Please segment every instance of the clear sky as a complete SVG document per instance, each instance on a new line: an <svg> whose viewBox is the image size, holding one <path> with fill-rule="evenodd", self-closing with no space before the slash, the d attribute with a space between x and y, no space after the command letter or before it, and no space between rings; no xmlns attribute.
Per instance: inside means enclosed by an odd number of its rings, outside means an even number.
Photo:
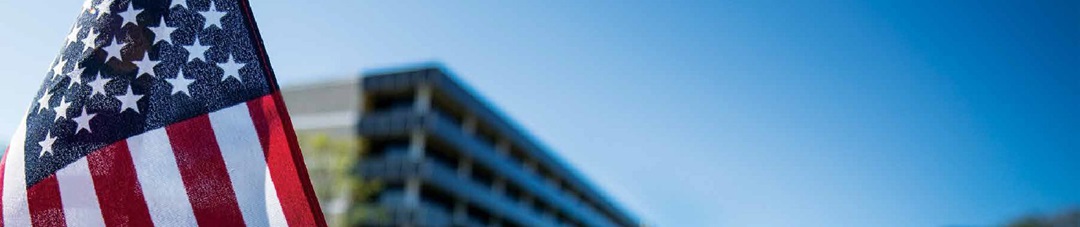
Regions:
<svg viewBox="0 0 1080 227"><path fill-rule="evenodd" d="M283 85L351 77L363 70L427 61L440 61L644 221L661 226L978 226L999 224L1023 214L1056 211L1080 203L1080 8L1076 1L805 1L798 3L775 1L646 2L642 1L430 1L252 1L274 67ZM0 108L0 136L8 137L31 100L81 5L79 0L0 0Z"/></svg>

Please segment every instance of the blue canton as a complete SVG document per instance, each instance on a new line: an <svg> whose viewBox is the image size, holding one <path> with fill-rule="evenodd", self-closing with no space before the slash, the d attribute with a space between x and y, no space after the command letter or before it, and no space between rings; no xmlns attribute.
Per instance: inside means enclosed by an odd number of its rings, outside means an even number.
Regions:
<svg viewBox="0 0 1080 227"><path fill-rule="evenodd" d="M27 116L26 161L27 187L31 186L71 163L105 146L138 134L269 94L277 88L269 80L265 56L257 50L249 12L243 12L237 0L87 0L70 33L66 36L59 56L48 70L45 80Z"/></svg>

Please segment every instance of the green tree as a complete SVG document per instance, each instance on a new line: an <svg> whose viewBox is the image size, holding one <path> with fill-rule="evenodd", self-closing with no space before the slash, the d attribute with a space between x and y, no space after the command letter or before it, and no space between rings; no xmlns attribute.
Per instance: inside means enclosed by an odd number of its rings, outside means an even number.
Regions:
<svg viewBox="0 0 1080 227"><path fill-rule="evenodd" d="M298 137L313 186L330 226L355 226L363 222L383 219L385 215L369 201L382 187L381 182L366 180L355 172L357 164L361 163L366 152L364 148L365 141L363 139L334 137L324 134L300 134Z"/></svg>

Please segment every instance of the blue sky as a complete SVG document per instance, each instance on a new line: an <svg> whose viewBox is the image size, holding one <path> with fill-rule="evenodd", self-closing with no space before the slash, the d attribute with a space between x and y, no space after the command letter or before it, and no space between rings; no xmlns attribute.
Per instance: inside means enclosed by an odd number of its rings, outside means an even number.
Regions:
<svg viewBox="0 0 1080 227"><path fill-rule="evenodd" d="M330 0L303 4L297 1L253 1L254 9L279 80L285 85L349 77L363 70L438 60L644 220L658 226L899 226L996 225L1023 214L1053 212L1080 203L1080 4L1066 1L805 1L797 3L774 1L651 2L595 1L494 2L490 1L371 1ZM0 72L6 80L0 92L0 136L8 137L28 104L67 32L82 1L64 0L65 5L54 1L1 1L0 11Z"/></svg>

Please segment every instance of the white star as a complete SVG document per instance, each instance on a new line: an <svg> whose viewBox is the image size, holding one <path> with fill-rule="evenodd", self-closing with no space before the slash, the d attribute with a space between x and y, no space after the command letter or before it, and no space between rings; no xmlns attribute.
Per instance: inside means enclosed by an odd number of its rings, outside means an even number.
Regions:
<svg viewBox="0 0 1080 227"><path fill-rule="evenodd" d="M97 78L94 80L88 83L89 87L90 85L92 89L91 97L97 94L106 95L107 97L107 91L105 87L111 80L112 79L107 79L102 76L99 71Z"/></svg>
<svg viewBox="0 0 1080 227"><path fill-rule="evenodd" d="M85 68L78 67L71 72L68 73L68 75L71 79L71 83L70 86L74 86L76 83L80 84L82 83L81 78L82 75L85 70Z"/></svg>
<svg viewBox="0 0 1080 227"><path fill-rule="evenodd" d="M42 148L42 150L39 155L39 158L43 156L46 153L53 154L53 145L55 142L57 138L52 136L51 137L51 132L48 132L45 140L42 141L38 143Z"/></svg>
<svg viewBox="0 0 1080 227"><path fill-rule="evenodd" d="M193 45L184 47L187 51L189 53L188 57L188 61L193 61L193 59L200 59L205 61L204 54L211 46L204 46L196 35L194 42L193 40Z"/></svg>
<svg viewBox="0 0 1080 227"><path fill-rule="evenodd" d="M204 25L204 29L215 25L222 29L220 22L222 18L227 15L228 11L217 11L215 4L211 2L209 11L203 12L199 12L206 20Z"/></svg>
<svg viewBox="0 0 1080 227"><path fill-rule="evenodd" d="M86 37L80 41L84 44L84 50L82 51L96 47L96 38L100 35L93 29L95 28L91 27Z"/></svg>
<svg viewBox="0 0 1080 227"><path fill-rule="evenodd" d="M47 90L46 90L44 94L42 96L37 102L39 105L39 110L46 110L50 108L50 106L49 102L52 96Z"/></svg>
<svg viewBox="0 0 1080 227"><path fill-rule="evenodd" d="M66 101L64 96L62 97L60 105L55 108L54 110L56 114L55 117L54 121L58 121L61 117L66 118L67 118L67 111L68 109L71 105L71 103Z"/></svg>
<svg viewBox="0 0 1080 227"><path fill-rule="evenodd" d="M90 120L91 120L97 115L95 114L88 114L85 107L84 107L80 116L73 118L73 119L77 124L77 129L76 134L80 132L84 129L90 133L92 133L92 131L90 127Z"/></svg>
<svg viewBox="0 0 1080 227"><path fill-rule="evenodd" d="M180 93L184 93L190 97L191 95L189 89L191 84L195 82L195 80L186 78L181 71L176 78L172 79L165 79L172 87L172 94L175 95Z"/></svg>
<svg viewBox="0 0 1080 227"><path fill-rule="evenodd" d="M110 5L111 6L113 2L113 0L104 0L96 6L94 7L96 8L98 12L97 17L99 19L105 15L107 13L111 11Z"/></svg>
<svg viewBox="0 0 1080 227"><path fill-rule="evenodd" d="M77 24L66 37L65 41L70 42L74 42L78 40L78 35L82 28L81 25L79 25Z"/></svg>
<svg viewBox="0 0 1080 227"><path fill-rule="evenodd" d="M84 2L82 8L84 10L91 10L93 6L93 0L87 0L85 1Z"/></svg>
<svg viewBox="0 0 1080 227"><path fill-rule="evenodd" d="M106 51L107 55L106 62L112 58L115 58L120 61L123 61L122 56L122 48L126 46L127 44L125 43L121 44L119 38L115 38L115 44L102 48Z"/></svg>
<svg viewBox="0 0 1080 227"><path fill-rule="evenodd" d="M177 6L184 7L185 7L185 0L172 0L171 3L172 1L170 8L173 8Z"/></svg>
<svg viewBox="0 0 1080 227"><path fill-rule="evenodd" d="M61 57L61 58L53 68L53 71L54 75L58 75L56 76L63 74L63 69L66 65L67 61Z"/></svg>
<svg viewBox="0 0 1080 227"><path fill-rule="evenodd" d="M123 20L121 27L129 23L136 24L134 25L138 26L137 19L138 14L139 14L144 10L138 9L134 9L133 6L133 2L129 2L129 5L126 11L119 13Z"/></svg>
<svg viewBox="0 0 1080 227"><path fill-rule="evenodd" d="M155 27L148 27L154 34L154 43L161 41L169 42L170 37L173 32L177 28L168 27L163 16L160 21L159 26Z"/></svg>
<svg viewBox="0 0 1080 227"><path fill-rule="evenodd" d="M130 85L124 95L114 96L121 102L120 113L124 112L128 109L132 109L137 113L139 113L138 105L137 103L144 95L135 95L132 90Z"/></svg>
<svg viewBox="0 0 1080 227"><path fill-rule="evenodd" d="M230 78L234 78L241 82L243 81L239 75L239 70L247 65L245 64L241 64L234 62L232 57L230 53L227 61L216 65L224 70L223 74L222 82Z"/></svg>
<svg viewBox="0 0 1080 227"><path fill-rule="evenodd" d="M138 73L136 74L136 78L144 74L148 74L153 77L156 77L156 72L155 74L154 67L161 62L158 61L149 60L149 51L143 56L142 60L137 60L132 62L137 66Z"/></svg>

